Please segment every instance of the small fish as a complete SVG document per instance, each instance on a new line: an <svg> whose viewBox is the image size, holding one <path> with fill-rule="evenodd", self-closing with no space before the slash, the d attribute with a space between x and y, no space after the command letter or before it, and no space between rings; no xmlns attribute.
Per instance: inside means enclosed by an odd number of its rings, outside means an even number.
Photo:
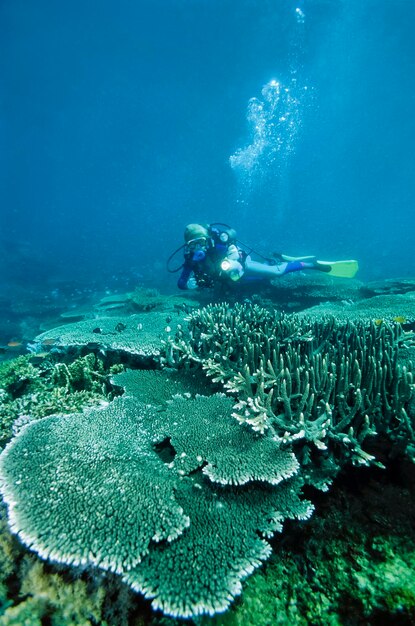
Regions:
<svg viewBox="0 0 415 626"><path fill-rule="evenodd" d="M50 338L43 338L41 342L43 346L50 346L55 344L56 343L56 339Z"/></svg>
<svg viewBox="0 0 415 626"><path fill-rule="evenodd" d="M94 342L88 342L87 345L88 348L92 350L100 350L101 348L101 344Z"/></svg>
<svg viewBox="0 0 415 626"><path fill-rule="evenodd" d="M95 328L91 331L96 334L98 334L102 333L102 329L98 327Z"/></svg>
<svg viewBox="0 0 415 626"><path fill-rule="evenodd" d="M379 326L383 323L383 319L375 319L374 321L375 325Z"/></svg>
<svg viewBox="0 0 415 626"><path fill-rule="evenodd" d="M393 318L393 321L398 323L403 324L407 322L406 317L402 316L397 316Z"/></svg>
<svg viewBox="0 0 415 626"><path fill-rule="evenodd" d="M29 358L31 363L36 365L41 364L44 360L50 356L50 352L39 352L41 353L36 353L32 354Z"/></svg>
<svg viewBox="0 0 415 626"><path fill-rule="evenodd" d="M16 341L12 340L7 343L7 346L10 348L19 348L23 345L22 342L18 341Z"/></svg>

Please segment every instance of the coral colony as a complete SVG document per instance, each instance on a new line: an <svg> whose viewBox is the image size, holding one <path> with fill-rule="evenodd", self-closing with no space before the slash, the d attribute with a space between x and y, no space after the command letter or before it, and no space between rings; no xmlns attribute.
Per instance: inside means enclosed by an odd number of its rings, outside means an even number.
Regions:
<svg viewBox="0 0 415 626"><path fill-rule="evenodd" d="M112 572L131 588L152 601L152 607L172 617L187 618L224 612L242 591L242 582L273 553L269 539L282 529L286 519L307 520L315 507L304 496L304 486L328 490L339 471L347 466L381 466L372 442L381 436L392 454L413 459L415 454L415 403L411 360L414 350L413 333L404 331L401 324L386 320L376 323L370 310L351 321L331 315L286 315L251 303L230 305L221 303L170 316L166 328L166 312L153 310L131 315L109 315L65 325L38 336L39 345L47 345L55 361L41 376L24 359L21 363L33 392L51 398L47 375L59 385L61 404L34 415L36 403L23 405L23 411L14 410L13 416L26 415L5 438L8 442L0 457L1 492L7 506L9 527L32 552L53 563ZM93 406L66 405L78 388L96 401ZM9 388L1 401L10 408L15 401Z"/></svg>

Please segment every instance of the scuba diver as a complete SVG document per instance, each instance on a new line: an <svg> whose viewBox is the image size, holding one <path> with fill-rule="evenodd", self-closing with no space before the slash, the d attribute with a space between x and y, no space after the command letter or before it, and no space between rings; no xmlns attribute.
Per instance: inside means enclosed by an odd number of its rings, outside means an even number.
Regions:
<svg viewBox="0 0 415 626"><path fill-rule="evenodd" d="M206 225L193 223L186 226L184 233L185 244L171 255L167 263L182 249L184 249L184 264L171 272L182 270L177 284L180 289L191 290L206 287L212 287L219 282L246 282L254 280L271 280L289 273L304 270L317 270L336 276L353 278L358 269L358 264L355 260L327 262L318 260L314 257L291 257L281 254L276 254L274 259L264 257L238 240L234 229L225 224L217 223ZM252 252L261 258L262 262L254 261L251 257Z"/></svg>

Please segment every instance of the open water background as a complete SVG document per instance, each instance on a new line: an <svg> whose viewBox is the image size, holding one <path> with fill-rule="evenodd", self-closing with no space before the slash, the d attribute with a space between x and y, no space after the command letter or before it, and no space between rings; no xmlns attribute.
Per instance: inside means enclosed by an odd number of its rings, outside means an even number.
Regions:
<svg viewBox="0 0 415 626"><path fill-rule="evenodd" d="M3 0L0 5L0 199L0 269L3 292L18 287L56 290L64 282L121 290L141 281L174 291L177 276L166 273L165 260L181 243L186 222L229 222L243 239L265 254L278 250L292 255L315 254L322 259L359 258L361 280L414 276L415 96L415 4L410 0L173 0L73 1L66 3L43 0Z"/></svg>

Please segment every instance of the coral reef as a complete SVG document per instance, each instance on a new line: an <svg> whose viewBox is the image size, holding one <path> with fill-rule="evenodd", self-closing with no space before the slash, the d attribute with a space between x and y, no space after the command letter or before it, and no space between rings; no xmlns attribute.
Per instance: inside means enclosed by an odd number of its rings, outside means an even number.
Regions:
<svg viewBox="0 0 415 626"><path fill-rule="evenodd" d="M202 370L191 370L166 368L159 370L135 370L129 369L112 377L111 382L115 387L120 387L130 395L134 396L138 400L146 404L161 405L167 403L175 395L186 395L187 397L194 396L198 394L211 395L214 393L214 387L210 381Z"/></svg>
<svg viewBox="0 0 415 626"><path fill-rule="evenodd" d="M351 301L359 300L363 297L361 291L363 284L357 279L342 278L336 277L320 272L295 272L280 277L272 282L272 291L267 291L274 302L278 304L286 310L299 310L316 305L320 303L329 301L334 303L347 300Z"/></svg>
<svg viewBox="0 0 415 626"><path fill-rule="evenodd" d="M379 295L384 295L403 294L411 292L415 292L415 280L410 278L393 278L387 279L372 281L361 286L360 291L365 298L370 298Z"/></svg>
<svg viewBox="0 0 415 626"><path fill-rule="evenodd" d="M98 320L102 318L116 317L125 318L138 313L164 312L165 325L169 323L167 318L173 318L178 314L198 308L201 305L196 293L186 297L179 295L169 295L161 294L157 289L151 288L137 287L132 293L114 293L104 296L97 302L77 306L64 311L60 315L60 319L43 325L41 330L45 331L51 329L53 330L63 322L68 323L73 323L88 320ZM109 331L113 330L109 326Z"/></svg>
<svg viewBox="0 0 415 626"><path fill-rule="evenodd" d="M194 308L198 306L198 295L196 294L187 296L181 295L169 295L171 296L162 295L156 288L149 288L137 287L134 291L128 294L128 299L130 304L135 311L168 310L182 310L187 307Z"/></svg>
<svg viewBox="0 0 415 626"><path fill-rule="evenodd" d="M19 582L19 604L11 605L11 600L0 600L0 624L23 625L22 614L26 608L35 624L47 623L56 626L67 626L63 616L68 616L70 626L180 626L196 623L200 626L289 626L293 624L324 626L331 624L337 626L393 623L397 626L408 626L415 621L414 583L415 553L415 478L413 466L401 463L384 471L373 468L350 470L340 475L331 491L318 499L315 515L299 529L292 528L272 540L273 553L265 564L244 582L243 593L226 613L193 621L173 619L150 613L144 603L137 604L137 595L117 586L111 577L71 577L27 554L17 560L17 542L5 532L1 534L0 555L5 547L8 564L7 573L0 567L4 581L14 566L13 587Z"/></svg>
<svg viewBox="0 0 415 626"><path fill-rule="evenodd" d="M213 483L240 485L254 481L263 481L272 484L277 484L283 480L291 477L298 472L299 465L292 453L280 449L279 443L269 436L261 437L245 426L240 426L232 417L232 400L221 393L209 397L197 396L193 399L177 396L168 403L167 409L153 418L151 424L154 441L160 442L168 438L176 453L171 465L181 474L189 475L197 469L203 467L203 472Z"/></svg>
<svg viewBox="0 0 415 626"><path fill-rule="evenodd" d="M90 350L105 352L110 351L122 354L139 356L147 358L154 358L159 356L162 345L162 340L182 319L178 313L175 317L173 325L171 321L171 327L167 325L166 314L162 312L147 313L125 316L102 317L65 325L45 332L36 337L37 344L42 347L46 346L55 350L73 348L86 348Z"/></svg>
<svg viewBox="0 0 415 626"><path fill-rule="evenodd" d="M7 580L14 571L16 554L14 538L10 535L7 528L5 507L1 503L0 510L0 607L7 605Z"/></svg>
<svg viewBox="0 0 415 626"><path fill-rule="evenodd" d="M258 530L266 537L281 529L285 518L307 519L313 510L310 504L299 499L302 479L286 480L297 472L299 467L292 453L282 450L270 439L266 442L249 429L240 427L231 415L232 402L222 395L189 399L177 396L163 409L144 404L126 394L101 409L88 409L81 414L45 418L26 425L5 449L0 458L0 487L8 509L10 528L36 553L50 561L78 566L92 565L121 574L129 585L154 599L154 605L169 614L184 617L224 610L241 588L240 580L255 569L271 553L268 543L256 535ZM162 444L167 437L177 449L176 458L170 463L163 462L155 444ZM205 567L193 567L196 558L202 558ZM212 480L227 485L214 487ZM231 487L249 482L249 487ZM219 550L211 550L216 541ZM272 483L259 485L258 480ZM175 582L172 594L172 575Z"/></svg>
<svg viewBox="0 0 415 626"><path fill-rule="evenodd" d="M188 316L188 334L179 333L170 340L166 355L167 363L193 363L201 365L215 382L220 382L227 391L235 397L234 415L240 422L249 424L261 434L270 429L283 445L293 444L303 468L308 468L308 480L315 485L326 489L332 475L346 462L365 465L377 460L364 449L365 439L378 433L387 435L400 449L412 455L415 451L414 414L408 412L414 389L412 372L398 362L399 345L404 345L407 338L400 325L353 323L342 324L331 317L319 319L290 316L270 312L256 305L236 305L231 309L225 305L210 305Z"/></svg>
<svg viewBox="0 0 415 626"><path fill-rule="evenodd" d="M258 305L211 305L199 310L179 306L169 315L155 306L138 315L107 315L42 333L37 345L50 351L1 365L1 423L4 430L3 443L15 433L0 457L0 488L8 508L9 527L35 554L28 554L3 526L1 533L0 623L124 626L176 624L193 617L198 624L341 624L345 613L372 618L375 611L413 616L414 592L411 574L415 565L412 547L390 533L375 537L366 516L378 523L381 507L371 513L369 500L377 501L373 491L360 501L362 522L345 497L324 518L324 499L313 487L324 490L352 464L380 476L380 467L415 456L415 398L412 368L415 346L413 335L399 319L409 316L413 296L407 292L408 311L395 311L397 296L377 296L355 304L342 302L337 308L352 315L285 315ZM133 362L149 369L110 372L105 353L143 358ZM321 508L306 526L291 524L279 540L274 535L287 519L308 520L313 508L302 491ZM269 565L245 582L245 594L223 617L202 617L227 610L242 588L242 582L267 559ZM176 619L151 615L131 589L147 597L155 608ZM388 493L391 509L400 489ZM400 528L409 538L410 530L401 519ZM381 506L388 508L386 494Z"/></svg>
<svg viewBox="0 0 415 626"><path fill-rule="evenodd" d="M415 322L415 291L408 292L410 293L389 295L378 295L355 302L348 301L327 303L327 302L304 310L297 316L302 317L318 319L327 316L334 316L336 320L345 322L350 321L376 321L379 326L384 321L400 323L404 325L407 322Z"/></svg>
<svg viewBox="0 0 415 626"><path fill-rule="evenodd" d="M273 539L274 552L269 561L246 582L243 595L226 614L201 623L205 626L266 626L270 624L284 626L292 624L323 626L330 624L334 626L377 624L395 624L399 626L408 626L415 622L415 535L414 530L415 508L415 476L413 470L404 463L388 468L389 474L373 469L349 470L336 481L335 488L318 503L315 514L304 528Z"/></svg>
<svg viewBox="0 0 415 626"><path fill-rule="evenodd" d="M124 577L127 583L153 601L153 606L172 616L189 617L205 614L212 615L226 610L235 596L242 592L241 581L271 555L271 549L268 542L258 536L258 530L265 537L280 529L285 518L308 518L311 512L309 505L299 502L297 495L301 485L294 479L273 487L251 485L237 490L230 488L218 488L186 479L181 482L177 496L184 509L190 512L190 526L180 539L165 546L155 547L137 568L130 570Z"/></svg>
<svg viewBox="0 0 415 626"><path fill-rule="evenodd" d="M33 356L28 355L0 364L0 445L4 444L11 436L13 427L16 431L19 426L31 420L57 413L68 413L80 410L87 405L95 405L107 400L110 394L106 373L102 361L93 354L89 354L67 363L56 362L52 359L42 359L41 364L37 366L32 365Z"/></svg>
<svg viewBox="0 0 415 626"><path fill-rule="evenodd" d="M165 311L181 311L187 308L197 308L199 305L198 294L180 295L168 295L162 294L157 288L149 288L138 286L134 291L123 294L112 294L104 296L94 307L95 313L109 315L114 311L118 314L133 314L138 312Z"/></svg>
<svg viewBox="0 0 415 626"><path fill-rule="evenodd" d="M246 299L259 303L270 302L274 308L286 311L300 311L307 307L311 307L328 301L332 302L355 301L362 299L364 295L361 291L363 283L355 279L334 277L322 272L306 271L304 272L294 272L279 277L272 281L259 284L255 281L239 282L216 285L211 289L207 289L196 294L200 305L205 305L225 301L233 305Z"/></svg>
<svg viewBox="0 0 415 626"><path fill-rule="evenodd" d="M41 561L36 555L28 552L7 529L5 507L1 505L0 512L0 625L5 626L42 626L47 623L53 626L126 626L144 626L141 619L127 618L136 595L123 584L119 584L115 577L108 576L104 577L85 572L54 567L50 563Z"/></svg>
<svg viewBox="0 0 415 626"><path fill-rule="evenodd" d="M104 409L89 409L80 414L58 417L48 417L26 425L5 449L1 457L2 494L9 508L9 521L12 531L19 535L20 539L45 559L77 565L93 564L115 572L122 572L134 566L148 550L150 541L172 540L177 537L190 522L176 502L174 495L175 482L171 474L150 447L143 419L150 411L145 406L126 398L117 398ZM138 477L141 485L137 490Z"/></svg>
<svg viewBox="0 0 415 626"><path fill-rule="evenodd" d="M46 620L53 626L93 626L98 623L102 626L109 626L111 625L102 619L106 589L77 580L71 582L58 573L52 573L46 574L44 564L32 558L26 556L22 568L25 572L20 590L22 600L19 604L7 608L0 620L1 626L42 626Z"/></svg>
<svg viewBox="0 0 415 626"><path fill-rule="evenodd" d="M130 308L130 303L131 299L129 294L111 294L105 296L101 298L94 308L96 311L107 314L112 311L121 309L126 310Z"/></svg>

